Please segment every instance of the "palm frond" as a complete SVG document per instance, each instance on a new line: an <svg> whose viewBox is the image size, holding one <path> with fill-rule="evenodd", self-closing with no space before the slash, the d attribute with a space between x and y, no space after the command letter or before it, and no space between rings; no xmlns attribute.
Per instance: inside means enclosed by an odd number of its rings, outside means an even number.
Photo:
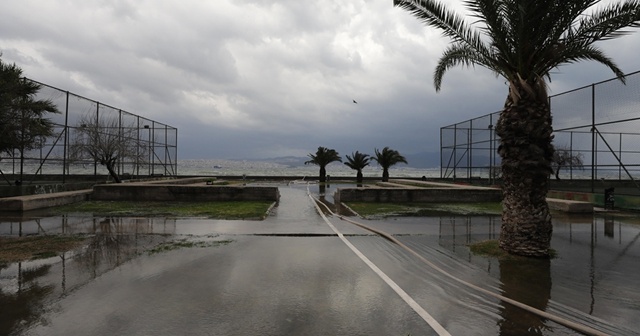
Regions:
<svg viewBox="0 0 640 336"><path fill-rule="evenodd" d="M394 0L394 5L402 8L408 11L414 16L429 26L432 26L441 30L445 36L449 37L455 42L466 43L472 45L482 45L481 35L475 30L467 24L463 17L459 15L455 12L447 9L445 5L438 1L428 0Z"/></svg>
<svg viewBox="0 0 640 336"><path fill-rule="evenodd" d="M489 36L495 49L504 50L508 49L508 45L504 44L508 39L511 28L505 17L507 11L507 7L503 1L493 0L478 0L476 1L465 1L464 3L472 12L471 16L477 18L479 22L485 26L481 28L487 36Z"/></svg>
<svg viewBox="0 0 640 336"><path fill-rule="evenodd" d="M620 79L624 80L623 74L616 64L600 50L591 46L594 42L620 37L630 32L625 27L636 28L640 27L640 0L628 0L611 4L599 9L593 7L602 0L538 0L534 1L512 0L464 0L465 5L477 21L470 24L464 21L464 18L446 7L441 1L417 0L394 0L394 4L408 11L427 25L438 29L452 39L452 44L443 53L434 72L434 83L436 90L440 90L443 77L447 70L458 65L467 66L481 65L517 85L523 80L527 82L526 86L540 88L541 92L545 86L538 82L549 77L552 70L565 63L572 63L584 60L593 60L601 63L610 68Z"/></svg>
<svg viewBox="0 0 640 336"><path fill-rule="evenodd" d="M596 61L606 66L624 83L625 81L625 76L621 69L620 69L610 57L606 56L604 52L598 48L592 45L585 46L581 44L576 45L567 45L563 51L563 55L557 58L556 62L550 65L551 68L556 68L562 64L573 63L581 61L591 60Z"/></svg>
<svg viewBox="0 0 640 336"><path fill-rule="evenodd" d="M356 153L352 153L352 156L346 155L347 160L348 161L343 163L348 166L350 168L356 170L360 170L364 168L369 165L370 161L370 158L368 154L364 154L359 152L359 151L354 152Z"/></svg>
<svg viewBox="0 0 640 336"><path fill-rule="evenodd" d="M375 156L371 158L378 163L385 170L394 165L398 163L408 163L405 157L400 154L397 150L390 149L389 147L384 147L380 152L376 147L375 152Z"/></svg>
<svg viewBox="0 0 640 336"><path fill-rule="evenodd" d="M434 73L434 84L437 92L440 90L444 74L449 69L460 65L470 67L468 66L478 65L493 71L497 74L506 77L508 77L503 68L496 63L496 59L491 57L486 57L467 45L459 44L455 44L447 47L439 60Z"/></svg>
<svg viewBox="0 0 640 336"><path fill-rule="evenodd" d="M622 29L627 27L636 28L640 27L640 1L635 0L622 3L615 3L595 12L589 16L581 18L578 23L577 29L571 31L565 38L570 39L583 40L585 44L590 44L600 40L606 40L620 37L631 33Z"/></svg>
<svg viewBox="0 0 640 336"><path fill-rule="evenodd" d="M327 165L332 162L338 161L341 162L342 160L338 153L334 149L330 149L320 146L317 150L315 154L308 154L309 160L304 163L309 164L317 165L323 167Z"/></svg>

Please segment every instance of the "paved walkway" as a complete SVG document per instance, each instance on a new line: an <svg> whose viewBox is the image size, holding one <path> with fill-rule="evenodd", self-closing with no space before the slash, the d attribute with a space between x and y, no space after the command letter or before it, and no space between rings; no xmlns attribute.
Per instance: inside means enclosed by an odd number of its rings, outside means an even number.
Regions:
<svg viewBox="0 0 640 336"><path fill-rule="evenodd" d="M85 224L69 225L66 229L78 231L87 228L116 228L89 253L59 260L39 273L37 283L23 284L23 288L49 288L38 301L30 301L30 306L38 308L30 318L34 326L17 334L26 335L410 335L471 335L528 334L564 335L573 333L556 324L527 314L498 300L457 285L387 240L337 218L320 216L303 186L282 186L279 207L265 221L230 221L199 219L158 220L150 219L95 219ZM522 289L513 285L494 270L506 269L507 265L483 263L485 259L473 257L465 246L471 241L495 238L499 227L498 219L479 217L474 219L449 217L396 218L385 221L367 221L368 224L391 233L425 257L458 277L508 295L519 296ZM149 254L145 248L164 238L200 243L202 247L185 247ZM552 289L550 280L549 286L536 288L534 297L522 298L557 312L565 309L550 300ZM568 291L583 287L582 283L565 285L557 277L553 283L553 297L558 298ZM380 273L372 269L349 245L361 253ZM581 239L574 228L571 235L574 244ZM621 287L632 297L638 294L629 288ZM21 269L38 268L36 264L24 264ZM400 295L392 286L397 286L407 297ZM52 231L53 222L42 226ZM581 308L580 302L562 302L571 304ZM531 277L546 274L537 270ZM345 237L340 238L331 226ZM538 285L548 282L535 280Z"/></svg>

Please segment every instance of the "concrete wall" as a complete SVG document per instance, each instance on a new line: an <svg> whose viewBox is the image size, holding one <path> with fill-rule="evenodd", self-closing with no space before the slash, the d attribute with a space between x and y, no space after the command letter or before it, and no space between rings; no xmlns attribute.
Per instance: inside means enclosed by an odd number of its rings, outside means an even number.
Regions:
<svg viewBox="0 0 640 336"><path fill-rule="evenodd" d="M458 188L421 188L417 189L389 188L338 188L334 195L336 202L438 202L443 203L447 202L452 203L479 202L497 202L501 201L501 191L498 189L482 189L476 188L472 189Z"/></svg>
<svg viewBox="0 0 640 336"><path fill-rule="evenodd" d="M89 189L96 183L87 182L82 183L43 183L25 184L20 186L10 185L0 185L0 198L7 197L21 196L43 194L50 194L69 191Z"/></svg>
<svg viewBox="0 0 640 336"><path fill-rule="evenodd" d="M88 190L83 190L62 192L51 194L45 194L0 198L0 212L6 211L10 212L15 211L19 212L39 209L53 207L87 200L92 192L89 188Z"/></svg>
<svg viewBox="0 0 640 336"><path fill-rule="evenodd" d="M107 185L98 185L93 188L92 200L102 200L147 201L278 201L279 197L278 187L246 186L188 185L148 184L109 184Z"/></svg>
<svg viewBox="0 0 640 336"><path fill-rule="evenodd" d="M94 176L73 175L67 177L67 182L62 183L60 179L55 180L62 177L55 175L38 175L36 180L26 180L23 184L19 186L0 181L0 198L9 197L43 194L51 194L68 191L89 189L98 184L103 184L108 179L102 179L96 180ZM150 183L175 184L187 184L209 181L212 178L198 177L192 178L173 179L167 178L151 178L135 180L124 180L125 183L139 183L143 182ZM9 181L14 181L14 175L4 174L9 177ZM28 177L33 179L33 176Z"/></svg>
<svg viewBox="0 0 640 336"><path fill-rule="evenodd" d="M600 193L593 193L565 191L550 190L547 197L554 198L588 202L599 207L604 207L604 194ZM614 193L614 208L621 209L640 211L640 196L622 195L616 194Z"/></svg>

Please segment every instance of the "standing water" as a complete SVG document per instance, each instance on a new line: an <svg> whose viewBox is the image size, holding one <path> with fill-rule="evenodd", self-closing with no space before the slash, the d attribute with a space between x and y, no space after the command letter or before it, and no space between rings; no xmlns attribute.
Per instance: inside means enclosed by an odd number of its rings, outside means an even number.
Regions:
<svg viewBox="0 0 640 336"><path fill-rule="evenodd" d="M31 335L75 334L234 335L436 335L435 331L340 241L316 210L303 185L280 185L281 201L265 221L233 221L187 218L107 218L83 214L30 218L0 218L0 235L91 234L87 247L47 259L0 265L0 334ZM640 328L640 287L636 284L640 274L640 226L635 216L555 216L552 244L558 255L552 260L501 261L471 254L468 244L499 237L500 221L498 216L453 216L356 220L394 235L410 248L454 277L612 335L634 335ZM471 289L432 268L386 240L334 217L327 218L350 242L453 335L575 335L579 333ZM324 202L332 203L333 185L326 188Z"/></svg>

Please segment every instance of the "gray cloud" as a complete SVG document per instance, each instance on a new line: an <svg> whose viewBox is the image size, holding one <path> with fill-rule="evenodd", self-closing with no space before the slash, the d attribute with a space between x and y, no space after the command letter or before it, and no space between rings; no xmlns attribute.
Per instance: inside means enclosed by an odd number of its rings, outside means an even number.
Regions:
<svg viewBox="0 0 640 336"><path fill-rule="evenodd" d="M499 110L508 92L503 80L482 69L456 68L446 74L441 92L434 92L432 74L437 61L448 42L438 31L426 27L388 0L299 1L295 0L145 1L74 1L56 2L23 0L5 4L0 16L0 47L5 61L18 63L28 77L179 128L179 154L181 158L246 158L288 155L304 156L321 145L334 148L344 155L357 150L372 153L373 149L389 146L405 154L439 150L439 127ZM557 93L612 77L610 71L601 65L586 63L566 66L552 76L551 91ZM636 71L640 34L636 33L621 39L600 43L600 47L618 62L624 72ZM449 1L457 8L462 8L461 1Z"/></svg>

